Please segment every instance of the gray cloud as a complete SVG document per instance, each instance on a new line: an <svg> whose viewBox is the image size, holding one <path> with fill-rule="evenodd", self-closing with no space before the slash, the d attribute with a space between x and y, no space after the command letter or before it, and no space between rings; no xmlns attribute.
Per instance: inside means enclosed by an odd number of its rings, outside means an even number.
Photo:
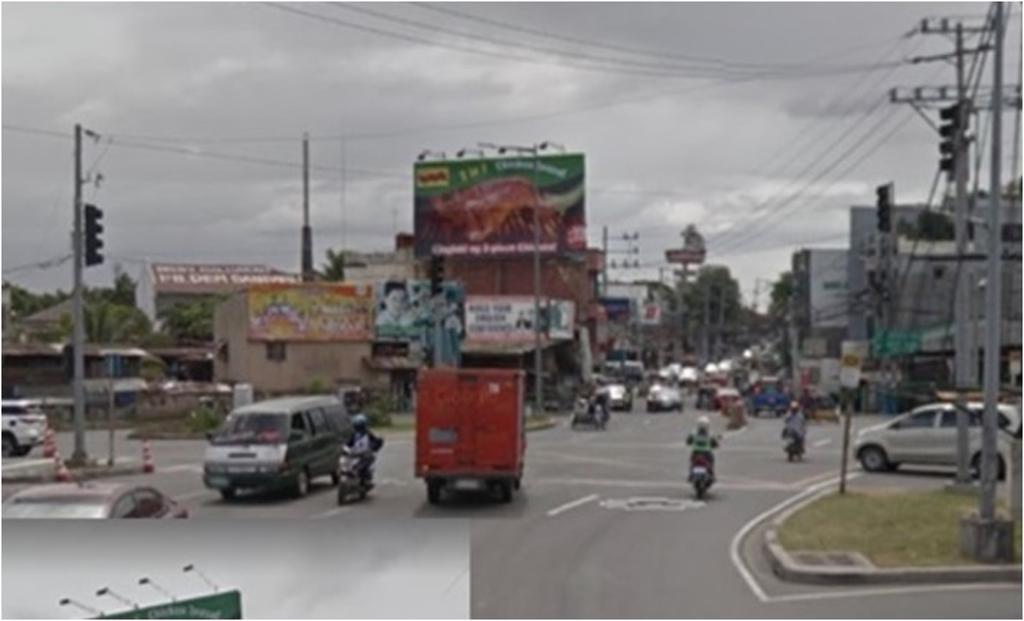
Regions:
<svg viewBox="0 0 1024 621"><path fill-rule="evenodd" d="M589 237L596 244L602 227L640 231L644 261L656 262L684 224L693 220L713 231L746 224L751 209L781 187L800 188L858 137L863 127L827 157L820 155L845 127L892 84L923 84L934 67L906 67L872 74L800 75L792 78L727 84L587 71L551 61L525 63L403 41L296 16L263 4L8 4L3 7L2 74L4 123L69 132L75 122L124 140L86 145L86 164L98 158L105 181L93 197L107 212L108 254L128 262L151 258L268 262L289 270L297 268L301 198L299 169L130 148L127 140L298 164L301 132L313 133L313 225L317 261L327 247L388 248L394 229L411 230L411 162L423 147L452 152L480 141L523 142L551 139L587 154ZM875 63L888 48L896 60L913 44L925 53L945 49L942 40L896 46L899 37L926 15L984 13L979 5L920 4L460 4L455 10L506 23L622 47L658 51L664 58L599 50L509 31L404 4L371 5L371 11L521 43L517 49L481 44L326 5L304 4L299 8L332 18L493 53L541 58L529 48L551 47L654 64L682 64L681 55L723 58L734 64ZM914 119L833 189L825 188L837 175L821 179L822 198L813 192L758 238L757 247L777 247L762 254L724 257L745 283L774 276L789 263L788 232L797 222L807 242L833 234L844 206L871 201L873 185L896 179L901 197L923 200L935 168L934 135ZM3 263L7 268L67 253L70 221L70 141L3 131ZM66 269L19 272L12 279L36 288L63 286L71 279ZM346 141L344 211L342 207L339 135L385 134ZM88 270L91 283L109 279L110 265ZM1019 23L1013 22L1007 48L1019 45ZM217 142L217 138L267 138L288 140ZM887 104L877 115L910 113Z"/></svg>

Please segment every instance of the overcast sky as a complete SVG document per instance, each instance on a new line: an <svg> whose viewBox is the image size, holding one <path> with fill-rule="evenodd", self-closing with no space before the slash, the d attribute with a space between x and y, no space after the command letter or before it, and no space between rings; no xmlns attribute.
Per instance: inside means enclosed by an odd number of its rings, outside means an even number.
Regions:
<svg viewBox="0 0 1024 621"><path fill-rule="evenodd" d="M136 585L139 578L148 577L181 599L211 592L199 577L180 571L187 564L193 564L223 589L240 589L244 618L469 618L469 523L464 520L434 520L370 521L355 518L318 522L280 520L204 521L199 525L185 521L158 523L150 521L105 522L80 520L56 523L44 520L5 520L3 554L3 618L82 618L82 611L57 605L64 596L108 612L125 608L112 598L95 598L94 591L105 586L143 606L167 601L154 589Z"/></svg>
<svg viewBox="0 0 1024 621"><path fill-rule="evenodd" d="M77 121L102 136L86 144L84 162L104 175L85 195L105 210L107 265L86 270L89 284L108 282L115 261L136 276L143 260L259 262L297 271L301 220L300 134L311 133L314 251L318 265L326 248L389 249L395 230L412 230L411 163L424 147L448 153L484 141L525 144L550 139L587 155L587 214L590 243L599 245L604 224L614 236L637 230L645 269L613 276L655 276L665 248L679 243L678 230L692 221L710 235L711 260L727 264L740 279L748 299L757 279L775 279L797 246L843 246L850 204L872 204L876 185L893 179L899 200L925 200L935 173L938 141L932 130L906 106L882 102L889 87L952 84L954 70L947 64L892 65L909 56L949 51L951 42L941 36L902 37L926 16L983 16L986 4L472 4L417 6L403 3L354 5L5 3L2 8L2 253L4 278L41 290L70 285L69 263L47 269L19 268L66 254L71 217L71 129ZM1016 3L1007 36L1007 83L1019 83L1020 13ZM61 132L64 137L18 132L15 127ZM1016 118L1011 112L1004 123L1009 138Z"/></svg>

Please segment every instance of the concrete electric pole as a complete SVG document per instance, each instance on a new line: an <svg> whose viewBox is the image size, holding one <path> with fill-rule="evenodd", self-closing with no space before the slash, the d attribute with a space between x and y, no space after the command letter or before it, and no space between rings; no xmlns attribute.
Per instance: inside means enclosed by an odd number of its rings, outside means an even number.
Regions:
<svg viewBox="0 0 1024 621"><path fill-rule="evenodd" d="M304 134L302 146L303 162L303 216L301 258L301 270L303 282L310 282L314 280L313 258L312 251L312 236L310 224L309 199L309 141L308 134Z"/></svg>
<svg viewBox="0 0 1024 621"><path fill-rule="evenodd" d="M74 131L74 164L73 235L73 286L72 309L73 331L72 339L73 375L73 396L74 445L71 462L75 464L85 464L88 460L85 444L85 412L86 408L84 384L84 346L83 271L83 257L82 176L82 126L76 123Z"/></svg>

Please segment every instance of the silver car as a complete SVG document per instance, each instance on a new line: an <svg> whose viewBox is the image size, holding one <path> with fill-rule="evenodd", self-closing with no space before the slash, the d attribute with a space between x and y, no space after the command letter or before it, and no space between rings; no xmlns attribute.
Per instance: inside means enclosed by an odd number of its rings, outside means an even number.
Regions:
<svg viewBox="0 0 1024 621"><path fill-rule="evenodd" d="M952 403L934 403L919 407L882 424L866 428L858 432L854 445L854 453L865 470L873 472L896 469L902 463L956 467L957 458L957 436L956 409ZM1019 431L1020 413L1014 406L1001 404L999 408L999 430L997 440L999 451L999 477L1003 478L1009 457L1011 436ZM969 414L969 462L975 477L980 470L981 428L983 404L979 402L967 403Z"/></svg>
<svg viewBox="0 0 1024 621"><path fill-rule="evenodd" d="M2 457L23 456L29 453L33 447L43 443L48 419L36 400L21 399L23 400L2 400Z"/></svg>

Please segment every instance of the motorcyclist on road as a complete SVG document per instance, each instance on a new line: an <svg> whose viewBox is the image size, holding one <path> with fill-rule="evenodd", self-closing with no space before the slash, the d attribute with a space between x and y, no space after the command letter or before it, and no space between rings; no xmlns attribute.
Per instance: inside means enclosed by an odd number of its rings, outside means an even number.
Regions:
<svg viewBox="0 0 1024 621"><path fill-rule="evenodd" d="M367 483L372 483L372 472L371 467L375 460L375 453L379 451L383 445L383 440L370 430L367 417L361 413L356 413L352 418L353 432L346 444L351 453L359 457L357 469L361 478Z"/></svg>
<svg viewBox="0 0 1024 621"><path fill-rule="evenodd" d="M709 470L713 480L715 475L715 462L714 451L718 446L718 440L710 433L710 421L707 416L702 416L698 419L696 430L688 435L686 442L687 446L692 446L691 457L691 465L697 456L703 456L707 459Z"/></svg>
<svg viewBox="0 0 1024 621"><path fill-rule="evenodd" d="M599 425L604 426L608 421L610 417L609 408L609 394L605 391L597 391L591 396L588 412Z"/></svg>
<svg viewBox="0 0 1024 621"><path fill-rule="evenodd" d="M794 437L802 444L806 435L806 418L802 410L800 404L796 401L791 402L789 410L784 420L784 426L782 434L783 439Z"/></svg>

